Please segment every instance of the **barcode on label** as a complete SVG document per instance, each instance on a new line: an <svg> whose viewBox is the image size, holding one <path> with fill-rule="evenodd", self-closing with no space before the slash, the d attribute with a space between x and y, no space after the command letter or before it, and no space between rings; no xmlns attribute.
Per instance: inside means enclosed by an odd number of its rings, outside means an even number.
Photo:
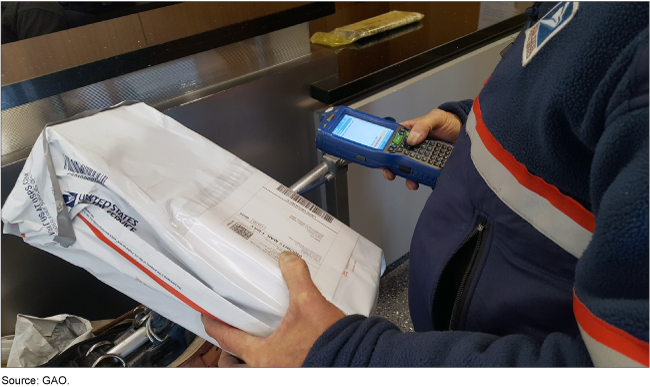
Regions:
<svg viewBox="0 0 650 387"><path fill-rule="evenodd" d="M287 187L281 184L276 188L279 192L293 200L302 206L316 215L320 217L329 223L332 223L334 217L328 213L298 194L293 191Z"/></svg>
<svg viewBox="0 0 650 387"><path fill-rule="evenodd" d="M249 230L239 223L235 223L229 228L232 230L236 233L243 237L244 239L248 240L253 234L253 232Z"/></svg>
<svg viewBox="0 0 650 387"><path fill-rule="evenodd" d="M78 177L101 184L104 184L107 179L107 176L103 174L98 172L91 168L83 164L64 155L64 168L70 172L78 175Z"/></svg>

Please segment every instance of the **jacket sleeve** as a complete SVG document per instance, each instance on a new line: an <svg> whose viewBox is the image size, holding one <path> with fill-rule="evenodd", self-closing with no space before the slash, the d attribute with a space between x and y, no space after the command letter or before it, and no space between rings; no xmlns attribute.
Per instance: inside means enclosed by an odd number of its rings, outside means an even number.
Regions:
<svg viewBox="0 0 650 387"><path fill-rule="evenodd" d="M461 121L462 125L465 125L469 114L472 108L473 100L469 99L456 102L448 102L443 104L438 107L440 109L456 115Z"/></svg>
<svg viewBox="0 0 650 387"><path fill-rule="evenodd" d="M357 315L346 317L335 324L318 339L308 354L303 366L327 367L368 366L397 367L422 367L445 366L449 367L470 366L587 366L592 364L581 338L573 338L560 334L550 334L542 344L525 335L513 335L502 337L481 333L453 331L444 332L402 333L393 323L378 317L367 318Z"/></svg>
<svg viewBox="0 0 650 387"><path fill-rule="evenodd" d="M315 342L303 366L575 366L599 365L606 366L648 366L648 295L649 291L648 224L648 32L646 28L636 50L619 61L612 69L621 73L616 84L604 85L605 92L591 105L589 133L582 133L586 144L591 142L594 153L590 183L591 199L595 222L593 237L576 268L574 295L574 312L581 331L581 337L571 337L558 333L550 334L540 343L525 335L510 335L499 337L483 333L455 331L439 332L403 333L393 324L379 317L348 316L332 326ZM440 107L455 114L465 122L468 110L464 101L456 104L445 104Z"/></svg>
<svg viewBox="0 0 650 387"><path fill-rule="evenodd" d="M621 58L631 64L626 66L613 66L612 70L628 69L621 82L611 85L612 95L600 111L605 111L593 126L602 127L594 144L595 150L590 179L590 192L595 224L592 239L577 265L574 292L574 312L583 338L595 366L648 366L649 293L648 224L648 162L648 114L648 29L642 32L639 48L627 58Z"/></svg>

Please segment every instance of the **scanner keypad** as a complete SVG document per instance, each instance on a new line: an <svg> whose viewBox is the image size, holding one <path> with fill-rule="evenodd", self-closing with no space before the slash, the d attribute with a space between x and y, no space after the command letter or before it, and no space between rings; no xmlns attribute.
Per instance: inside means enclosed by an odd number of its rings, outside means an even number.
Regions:
<svg viewBox="0 0 650 387"><path fill-rule="evenodd" d="M427 139L416 146L409 145L406 140L410 133L410 131L400 126L385 151L389 153L401 153L408 157L431 166L437 169L442 169L446 163L453 149L453 146L442 141Z"/></svg>

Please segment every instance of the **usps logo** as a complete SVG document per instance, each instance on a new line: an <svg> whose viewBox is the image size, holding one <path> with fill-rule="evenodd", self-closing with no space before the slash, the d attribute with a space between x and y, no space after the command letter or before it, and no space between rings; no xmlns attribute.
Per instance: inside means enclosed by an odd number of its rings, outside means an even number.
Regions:
<svg viewBox="0 0 650 387"><path fill-rule="evenodd" d="M579 2L564 2L558 4L532 27L525 31L525 40L522 58L522 66L526 66L548 41L554 36L563 28L568 24L578 10Z"/></svg>
<svg viewBox="0 0 650 387"><path fill-rule="evenodd" d="M73 208L77 203L77 200L78 194L73 192L68 192L65 194L63 194L63 198L65 202L66 206Z"/></svg>

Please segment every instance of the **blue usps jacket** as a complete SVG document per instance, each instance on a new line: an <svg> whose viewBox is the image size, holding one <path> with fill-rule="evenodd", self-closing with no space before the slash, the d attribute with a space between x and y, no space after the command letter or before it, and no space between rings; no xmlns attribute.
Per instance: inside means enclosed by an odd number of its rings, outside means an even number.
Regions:
<svg viewBox="0 0 650 387"><path fill-rule="evenodd" d="M475 100L445 104L440 108L455 113L464 124L457 144L420 216L411 245L409 306L416 333L402 333L392 323L376 317L348 316L332 326L314 344L303 365L308 366L542 366L635 365L648 366L648 59L648 3L581 3L537 4L527 11L530 20L526 30L519 35Z"/></svg>

